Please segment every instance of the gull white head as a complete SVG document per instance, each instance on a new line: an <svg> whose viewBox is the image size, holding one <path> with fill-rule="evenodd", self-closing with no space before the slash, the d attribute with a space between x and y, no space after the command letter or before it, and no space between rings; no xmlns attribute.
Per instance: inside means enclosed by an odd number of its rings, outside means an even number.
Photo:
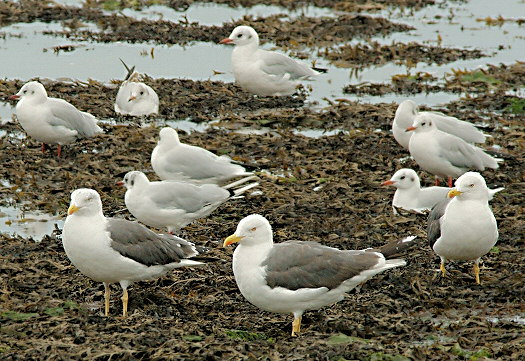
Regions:
<svg viewBox="0 0 525 361"><path fill-rule="evenodd" d="M243 245L250 246L268 243L273 243L272 230L270 223L266 218L258 214L253 214L246 217L240 221L234 234L226 238L223 245L225 247L231 244L239 242Z"/></svg>
<svg viewBox="0 0 525 361"><path fill-rule="evenodd" d="M130 95L128 99L129 102L132 102L139 103L144 100L149 99L147 98L151 95L148 89L145 85L146 84L135 82L129 82L128 85L130 89Z"/></svg>
<svg viewBox="0 0 525 361"><path fill-rule="evenodd" d="M164 144L169 145L173 145L180 144L180 142L177 131L174 129L170 127L165 127L160 130L159 135L159 139L158 144L160 145Z"/></svg>
<svg viewBox="0 0 525 361"><path fill-rule="evenodd" d="M482 199L488 200L489 196L489 190L486 185L484 178L477 172L467 172L458 178L455 183L455 188L451 190L448 194L449 198L457 197L459 200Z"/></svg>
<svg viewBox="0 0 525 361"><path fill-rule="evenodd" d="M420 188L420 180L417 174L413 169L404 168L399 170L392 176L390 180L385 181L380 184L386 186L391 185L397 188L402 189L409 189L413 187Z"/></svg>
<svg viewBox="0 0 525 361"><path fill-rule="evenodd" d="M147 177L143 172L139 171L129 171L131 172L126 173L124 177L122 182L118 182L119 185L123 185L124 186L128 189L130 190L134 188L138 188L149 183L149 179Z"/></svg>
<svg viewBox="0 0 525 361"><path fill-rule="evenodd" d="M68 217L72 215L85 216L89 216L98 214L102 214L102 204L99 193L92 189L85 188L81 188L72 192L70 205L68 209Z"/></svg>
<svg viewBox="0 0 525 361"><path fill-rule="evenodd" d="M259 46L259 37L256 31L252 27L248 26L237 26L232 32L229 37L220 41L220 44L233 44L237 46L242 46L251 45L257 47Z"/></svg>
<svg viewBox="0 0 525 361"><path fill-rule="evenodd" d="M394 120L398 126L405 128L409 127L413 124L413 120L418 114L418 106L414 101L410 100L406 100L401 102L398 107L396 111Z"/></svg>
<svg viewBox="0 0 525 361"><path fill-rule="evenodd" d="M32 81L23 85L17 94L10 97L10 99L15 100L19 99L21 100L28 101L32 103L41 103L47 101L47 93L43 85L36 81Z"/></svg>
<svg viewBox="0 0 525 361"><path fill-rule="evenodd" d="M412 126L407 128L406 131L424 132L431 131L434 129L437 129L437 125L435 123L432 119L430 115L426 114L419 114L414 120L413 124Z"/></svg>

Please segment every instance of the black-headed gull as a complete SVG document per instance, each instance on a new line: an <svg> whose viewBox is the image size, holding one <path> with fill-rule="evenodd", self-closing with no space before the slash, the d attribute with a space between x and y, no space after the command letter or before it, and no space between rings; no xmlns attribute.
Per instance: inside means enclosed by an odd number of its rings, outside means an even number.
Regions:
<svg viewBox="0 0 525 361"><path fill-rule="evenodd" d="M294 93L300 80L305 80L320 74L319 72L313 69L306 64L295 60L285 55L276 52L259 49L259 37L256 31L250 26L237 26L232 32L229 37L220 41L221 44L234 44L235 47L232 53L232 64L234 76L236 81L241 87L247 91L260 96L275 96L290 95Z"/></svg>
<svg viewBox="0 0 525 361"><path fill-rule="evenodd" d="M126 79L121 85L118 90L114 106L115 112L123 115L142 116L153 114L158 114L159 110L159 99L157 93L149 86L140 80L140 75L136 72L131 72ZM131 70L124 64L129 71Z"/></svg>
<svg viewBox="0 0 525 361"><path fill-rule="evenodd" d="M405 130L414 132L410 138L409 147L410 154L422 169L439 177L449 177L449 186L452 186L452 177L459 177L470 169L482 171L486 168L491 168L496 169L499 167L496 159L485 153L482 149L475 146L454 135L439 130L436 125L431 116L427 114L420 114L415 119L414 124Z"/></svg>
<svg viewBox="0 0 525 361"><path fill-rule="evenodd" d="M221 185L236 177L252 177L253 173L246 171L244 167L238 164L233 164L231 158L224 156L218 156L203 148L186 144L180 142L177 131L169 127L165 127L160 130L159 135L159 140L151 155L151 161L153 169L158 176L163 180L174 180L191 182L197 184L201 184L212 183Z"/></svg>
<svg viewBox="0 0 525 361"><path fill-rule="evenodd" d="M201 265L204 263L190 259L197 256L204 250L183 239L172 235L164 234L158 234L135 222L122 219L107 218L103 215L101 198L95 190L82 188L74 191L71 195L71 201L62 234L62 243L67 256L75 267L86 276L96 281L104 283L105 291L105 316L109 314L110 289L109 284L118 282L123 290L122 302L123 306L123 315L127 316L128 295L127 288L132 282L152 279L160 276L172 269L187 266Z"/></svg>
<svg viewBox="0 0 525 361"><path fill-rule="evenodd" d="M104 131L97 125L97 119L92 115L88 113L80 111L71 104L64 100L47 96L47 92L42 84L36 81L32 81L23 85L17 94L10 96L9 99L14 100L18 100L16 107L16 116L22 127L29 136L40 142L50 144L58 144L57 154L60 158L61 150L61 145L72 143L78 138L89 138ZM45 152L45 146L43 143L41 151Z"/></svg>
<svg viewBox="0 0 525 361"><path fill-rule="evenodd" d="M139 171L131 171L124 176L123 181L116 184L126 186L125 201L126 207L137 220L151 227L162 228L167 227L169 233L179 233L182 228L197 219L206 217L229 199L238 197L250 189L258 185L258 183L251 183L241 188L235 189L227 189L214 184L206 184L198 185L182 181L150 181L144 173Z"/></svg>
<svg viewBox="0 0 525 361"><path fill-rule="evenodd" d="M435 123L438 129L442 131L459 137L469 143L484 143L487 136L485 135L471 123L449 116L439 112L419 112L417 104L411 100L405 100L398 105L392 125L392 131L395 139L403 148L408 149L410 138L413 135L405 130L412 125L416 117L421 114L426 116Z"/></svg>
<svg viewBox="0 0 525 361"><path fill-rule="evenodd" d="M479 262L482 256L488 253L496 243L498 238L498 229L496 220L488 204L489 196L489 190L486 185L484 178L477 172L467 172L457 179L455 183L455 188L448 193L452 199L442 201L431 210L428 219L427 233L431 248L441 258L440 268L444 277L446 273L445 264L446 260L474 260L474 270L476 281L480 285L479 270Z"/></svg>
<svg viewBox="0 0 525 361"><path fill-rule="evenodd" d="M267 219L255 213L240 221L234 234L225 239L223 246L239 242L233 256L233 272L240 291L249 302L266 311L281 313L292 313L294 317L292 325L292 337L300 332L302 314L307 310L320 308L343 300L347 292L379 273L388 269L406 265L403 259L387 259L392 255L412 245L414 237L409 237L395 243L395 247L387 249L342 250L322 245L316 242L290 241L274 244L272 228Z"/></svg>

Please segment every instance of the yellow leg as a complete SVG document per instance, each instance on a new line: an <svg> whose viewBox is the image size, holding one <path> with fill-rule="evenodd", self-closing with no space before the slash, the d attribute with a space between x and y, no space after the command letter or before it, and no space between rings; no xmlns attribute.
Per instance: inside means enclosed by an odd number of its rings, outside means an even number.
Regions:
<svg viewBox="0 0 525 361"><path fill-rule="evenodd" d="M480 284L480 279L479 275L480 271L479 265L476 263L475 262L473 267L476 280L476 283L479 284Z"/></svg>
<svg viewBox="0 0 525 361"><path fill-rule="evenodd" d="M297 336L298 333L300 333L301 324L302 316L298 316L296 319L294 315L294 319L292 323L292 331L291 336L293 337Z"/></svg>
<svg viewBox="0 0 525 361"><path fill-rule="evenodd" d="M107 316L109 315L110 301L110 289L109 284L104 282L105 291L104 295L105 299L105 316Z"/></svg>
<svg viewBox="0 0 525 361"><path fill-rule="evenodd" d="M123 316L125 317L127 316L128 300L128 292L126 288L125 290L124 288L122 297L123 311Z"/></svg>
<svg viewBox="0 0 525 361"><path fill-rule="evenodd" d="M446 275L446 270L444 262L441 262L440 267L441 273L442 271L442 276L445 277Z"/></svg>

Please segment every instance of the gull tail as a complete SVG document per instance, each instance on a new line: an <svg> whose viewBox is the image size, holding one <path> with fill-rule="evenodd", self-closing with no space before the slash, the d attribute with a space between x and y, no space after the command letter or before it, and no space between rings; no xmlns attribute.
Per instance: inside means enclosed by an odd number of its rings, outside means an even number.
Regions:
<svg viewBox="0 0 525 361"><path fill-rule="evenodd" d="M241 195L243 194L249 190L259 185L258 181L253 183L251 183L243 187L235 189L236 190L229 190L230 192L231 198L240 198L244 197Z"/></svg>
<svg viewBox="0 0 525 361"><path fill-rule="evenodd" d="M388 259L414 246L417 243L413 241L417 236L410 236L401 240L393 241L386 244L372 251L378 251L384 255ZM402 261L401 259L396 261Z"/></svg>
<svg viewBox="0 0 525 361"><path fill-rule="evenodd" d="M226 185L221 188L229 190L228 189L236 187L249 181L255 179L259 178L258 177L250 173L247 174L251 174L250 175L241 179Z"/></svg>

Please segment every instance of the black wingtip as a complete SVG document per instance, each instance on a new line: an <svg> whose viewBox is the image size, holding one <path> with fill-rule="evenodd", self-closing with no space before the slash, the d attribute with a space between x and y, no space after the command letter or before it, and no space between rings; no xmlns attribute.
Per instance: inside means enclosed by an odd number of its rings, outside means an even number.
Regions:
<svg viewBox="0 0 525 361"><path fill-rule="evenodd" d="M320 73L327 73L328 71L328 69L324 68L312 67L312 69Z"/></svg>
<svg viewBox="0 0 525 361"><path fill-rule="evenodd" d="M125 80L128 80L134 72L135 66L132 66L130 69L127 65L120 57L119 59L126 69L127 73L128 72L125 78Z"/></svg>

